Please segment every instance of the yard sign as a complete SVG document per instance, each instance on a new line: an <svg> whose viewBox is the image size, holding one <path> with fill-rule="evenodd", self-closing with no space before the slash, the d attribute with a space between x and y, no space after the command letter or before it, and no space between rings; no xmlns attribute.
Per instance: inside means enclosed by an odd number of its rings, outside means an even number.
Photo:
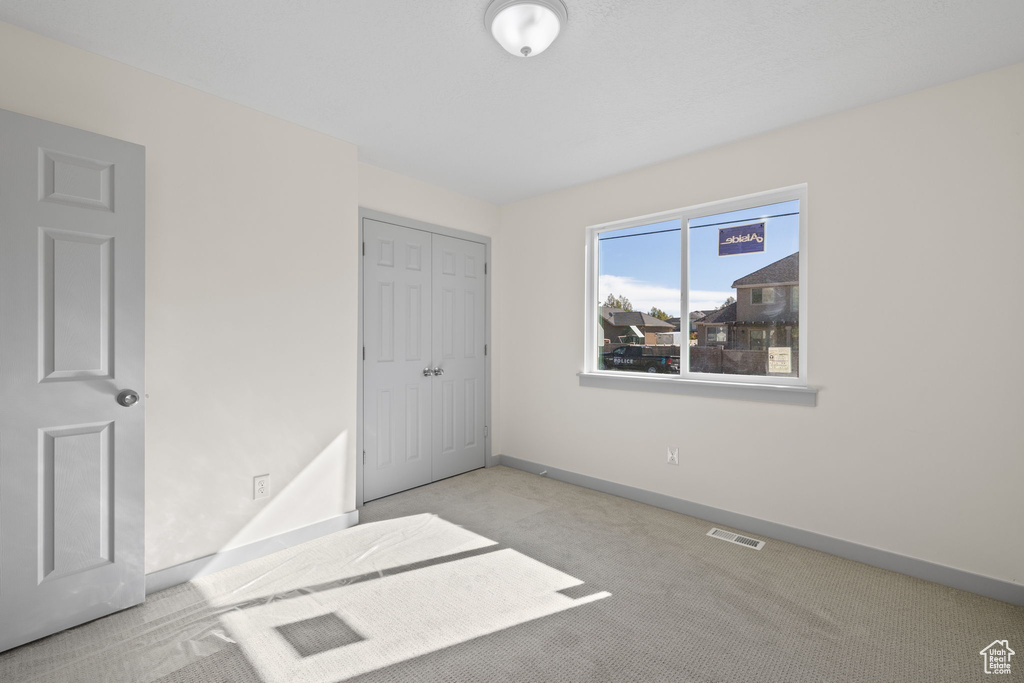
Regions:
<svg viewBox="0 0 1024 683"><path fill-rule="evenodd" d="M749 253L765 251L765 221L744 225L719 229L718 256L725 256Z"/></svg>
<svg viewBox="0 0 1024 683"><path fill-rule="evenodd" d="M790 347L769 347L769 358L768 369L769 373L792 373L792 355Z"/></svg>

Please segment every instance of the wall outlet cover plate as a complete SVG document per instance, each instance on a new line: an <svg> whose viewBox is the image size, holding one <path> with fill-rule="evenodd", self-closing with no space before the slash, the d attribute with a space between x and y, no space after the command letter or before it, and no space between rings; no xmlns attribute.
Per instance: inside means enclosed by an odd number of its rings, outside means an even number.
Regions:
<svg viewBox="0 0 1024 683"><path fill-rule="evenodd" d="M270 493L270 475L268 474L255 476L253 480L253 499L256 499L269 497Z"/></svg>

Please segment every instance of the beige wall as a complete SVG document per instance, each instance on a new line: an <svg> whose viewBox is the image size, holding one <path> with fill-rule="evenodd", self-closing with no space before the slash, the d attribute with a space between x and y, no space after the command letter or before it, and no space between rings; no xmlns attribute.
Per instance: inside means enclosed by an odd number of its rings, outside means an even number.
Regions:
<svg viewBox="0 0 1024 683"><path fill-rule="evenodd" d="M781 130L647 168L503 207L501 231L503 270L495 270L500 293L494 307L505 329L515 329L516 301L544 302L530 309L532 325L569 344L553 344L526 362L508 353L500 363L502 448L505 454L718 507L1010 581L1024 582L1024 546L1009 539L1024 538L1022 356L999 352L998 340L1024 338L1024 318L1004 295L1017 289L1024 249L1024 68L1023 64ZM583 359L584 235L585 226L802 183L808 183L809 267L808 320L802 321L801 342L809 355L809 382L820 388L818 407L812 408L579 387L577 377ZM964 364L956 346L965 342L958 326L965 316L987 322L992 351ZM679 468L665 465L666 446L681 446ZM866 327L885 332L873 342L851 331ZM773 433L792 435L785 439L756 437ZM920 297L922 286L935 296Z"/></svg>
<svg viewBox="0 0 1024 683"><path fill-rule="evenodd" d="M496 238L499 224L499 209L495 205L361 162L358 166L359 180L359 206L439 225Z"/></svg>
<svg viewBox="0 0 1024 683"><path fill-rule="evenodd" d="M147 148L147 408L146 507L147 571L151 571L334 516L354 508L354 478L357 275L357 164L356 147L0 22L0 108L135 142ZM252 501L252 476L271 472L273 500Z"/></svg>

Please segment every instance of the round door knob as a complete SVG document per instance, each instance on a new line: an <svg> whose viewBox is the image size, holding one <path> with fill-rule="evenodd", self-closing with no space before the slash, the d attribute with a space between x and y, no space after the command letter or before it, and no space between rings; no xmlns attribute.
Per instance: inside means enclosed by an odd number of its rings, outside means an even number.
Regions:
<svg viewBox="0 0 1024 683"><path fill-rule="evenodd" d="M432 369L433 375L438 376L442 375L444 374L444 370L442 368L436 367Z"/></svg>
<svg viewBox="0 0 1024 683"><path fill-rule="evenodd" d="M125 407L131 407L138 403L140 397L138 393L127 388L119 393L116 398L117 403Z"/></svg>
<svg viewBox="0 0 1024 683"><path fill-rule="evenodd" d="M432 371L429 367L423 369L423 376L428 377L432 376Z"/></svg>

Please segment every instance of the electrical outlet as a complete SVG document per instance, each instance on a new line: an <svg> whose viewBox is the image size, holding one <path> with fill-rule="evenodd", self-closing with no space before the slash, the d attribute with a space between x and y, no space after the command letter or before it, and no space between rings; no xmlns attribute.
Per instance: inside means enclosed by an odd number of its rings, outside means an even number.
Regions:
<svg viewBox="0 0 1024 683"><path fill-rule="evenodd" d="M679 465L679 451L678 447L673 447L669 446L667 450L667 463L673 465Z"/></svg>
<svg viewBox="0 0 1024 683"><path fill-rule="evenodd" d="M270 493L270 476L269 474L254 476L253 485L253 499L269 497Z"/></svg>

